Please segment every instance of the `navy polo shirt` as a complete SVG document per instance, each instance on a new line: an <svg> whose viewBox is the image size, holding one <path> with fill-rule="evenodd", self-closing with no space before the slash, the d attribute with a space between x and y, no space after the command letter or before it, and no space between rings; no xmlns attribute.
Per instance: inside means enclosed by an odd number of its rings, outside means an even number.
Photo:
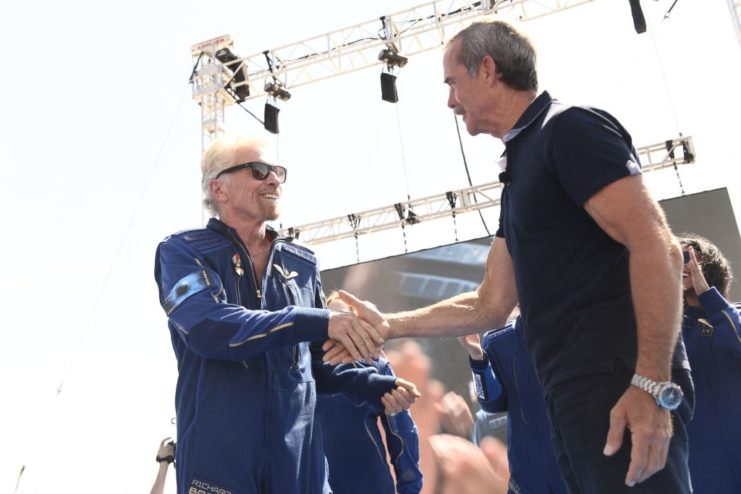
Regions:
<svg viewBox="0 0 741 494"><path fill-rule="evenodd" d="M499 235L504 237L512 258L526 337L545 390L568 378L611 370L616 358L622 359L630 369L634 368L637 354L637 332L629 280L628 250L605 233L586 212L584 205L589 198L613 181L641 172L630 136L615 118L601 110L563 105L544 92L533 101L512 130L505 137L507 168L511 179L502 192Z"/></svg>

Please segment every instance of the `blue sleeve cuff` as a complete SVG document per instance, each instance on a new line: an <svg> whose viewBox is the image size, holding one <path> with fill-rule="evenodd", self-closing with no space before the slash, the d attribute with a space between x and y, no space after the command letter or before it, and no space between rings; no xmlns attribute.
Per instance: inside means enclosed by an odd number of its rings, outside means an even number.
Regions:
<svg viewBox="0 0 741 494"><path fill-rule="evenodd" d="M719 292L716 287L711 287L710 289L698 296L698 298L702 306L708 315L719 312L731 306L729 303Z"/></svg>
<svg viewBox="0 0 741 494"><path fill-rule="evenodd" d="M326 309L321 309L302 307L293 307L293 320L298 331L295 331L296 343L306 341L323 341L328 339L328 324L330 311Z"/></svg>

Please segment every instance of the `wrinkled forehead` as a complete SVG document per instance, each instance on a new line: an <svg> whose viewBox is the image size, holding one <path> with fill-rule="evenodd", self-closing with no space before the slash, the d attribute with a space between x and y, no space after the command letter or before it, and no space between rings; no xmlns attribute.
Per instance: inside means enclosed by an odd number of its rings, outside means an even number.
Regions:
<svg viewBox="0 0 741 494"><path fill-rule="evenodd" d="M253 161L267 161L264 148L261 146L252 144L238 145L234 152L234 157L233 162L228 164L230 166Z"/></svg>

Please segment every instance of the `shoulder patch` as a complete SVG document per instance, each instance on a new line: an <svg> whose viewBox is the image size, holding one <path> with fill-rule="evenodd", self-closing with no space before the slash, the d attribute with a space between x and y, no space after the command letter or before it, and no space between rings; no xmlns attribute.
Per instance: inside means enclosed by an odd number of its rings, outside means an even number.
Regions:
<svg viewBox="0 0 741 494"><path fill-rule="evenodd" d="M230 246L231 242L225 237L217 233L207 229L200 229L198 230L192 230L181 233L179 237L188 244L189 247L200 253L204 253Z"/></svg>
<svg viewBox="0 0 741 494"><path fill-rule="evenodd" d="M289 243L282 243L282 251L288 252L306 260L313 264L317 264L317 259L315 255L310 251L306 248L297 246Z"/></svg>
<svg viewBox="0 0 741 494"><path fill-rule="evenodd" d="M181 279L173 286L168 295L162 302L162 306L168 316L183 302L192 296L215 285L218 281L213 279L206 270L199 270L188 275Z"/></svg>

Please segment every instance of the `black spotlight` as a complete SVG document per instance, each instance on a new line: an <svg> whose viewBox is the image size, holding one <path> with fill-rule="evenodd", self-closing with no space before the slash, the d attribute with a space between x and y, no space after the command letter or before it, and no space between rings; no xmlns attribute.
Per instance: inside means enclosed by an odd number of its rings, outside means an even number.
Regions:
<svg viewBox="0 0 741 494"><path fill-rule="evenodd" d="M246 81L245 74L246 66L227 46L219 50L215 53L215 57L232 73L232 79L228 82L227 87L232 90L234 96L237 103L242 102L248 98L250 94L249 86Z"/></svg>
<svg viewBox="0 0 741 494"><path fill-rule="evenodd" d="M394 103L398 102L398 95L396 85L396 76L392 74L386 72L382 72L380 80L381 82L382 100L387 102Z"/></svg>
<svg viewBox="0 0 741 494"><path fill-rule="evenodd" d="M629 0L634 27L636 33L640 34L646 32L646 23L644 15L640 4L640 0Z"/></svg>
<svg viewBox="0 0 741 494"><path fill-rule="evenodd" d="M268 102L266 102L264 110L264 129L274 134L279 134L279 122L278 124L279 109Z"/></svg>

